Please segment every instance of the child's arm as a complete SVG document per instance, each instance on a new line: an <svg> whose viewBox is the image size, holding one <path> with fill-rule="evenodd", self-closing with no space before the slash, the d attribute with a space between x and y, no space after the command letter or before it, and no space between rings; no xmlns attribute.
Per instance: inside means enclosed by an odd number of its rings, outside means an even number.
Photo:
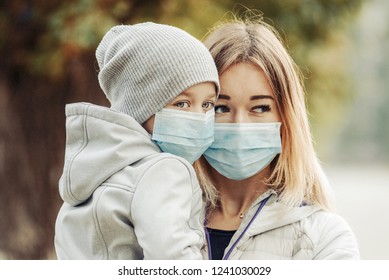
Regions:
<svg viewBox="0 0 389 280"><path fill-rule="evenodd" d="M157 162L146 171L139 181L134 197L131 209L133 223L138 241L143 250L144 255L144 259L201 259L200 249L204 241L204 234L200 216L202 205L201 191L194 172L192 166L185 162L173 157L167 157Z"/></svg>

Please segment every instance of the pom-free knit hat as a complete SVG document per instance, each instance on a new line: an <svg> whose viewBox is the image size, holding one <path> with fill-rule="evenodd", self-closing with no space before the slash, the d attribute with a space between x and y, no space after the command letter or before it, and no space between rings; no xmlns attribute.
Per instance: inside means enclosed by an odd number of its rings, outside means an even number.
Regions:
<svg viewBox="0 0 389 280"><path fill-rule="evenodd" d="M218 73L212 57L203 43L181 29L171 26L149 22L132 25L119 25L112 28L105 34L96 51L96 56L100 71L98 77L100 85L111 104L111 108L131 116L141 124L164 107L172 100L188 88L196 84L204 82L214 82L218 93L219 87Z"/></svg>

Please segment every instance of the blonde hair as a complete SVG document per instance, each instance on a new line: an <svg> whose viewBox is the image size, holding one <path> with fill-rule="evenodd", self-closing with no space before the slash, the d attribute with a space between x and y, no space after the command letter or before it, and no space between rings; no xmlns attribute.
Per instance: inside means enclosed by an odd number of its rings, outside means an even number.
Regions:
<svg viewBox="0 0 389 280"><path fill-rule="evenodd" d="M247 63L257 66L263 70L269 82L276 97L276 102L281 118L282 153L272 162L271 167L272 172L267 181L268 186L278 193L280 201L295 206L305 203L318 205L327 210L334 209L330 200L330 189L325 175L314 150L307 114L304 91L301 72L285 48L277 31L258 16L255 18L233 19L215 26L208 34L204 43L211 53L217 66L220 75L233 64L242 63ZM214 207L218 201L217 191L205 167L204 159L195 163L195 168L198 173L199 181L203 188L208 207Z"/></svg>

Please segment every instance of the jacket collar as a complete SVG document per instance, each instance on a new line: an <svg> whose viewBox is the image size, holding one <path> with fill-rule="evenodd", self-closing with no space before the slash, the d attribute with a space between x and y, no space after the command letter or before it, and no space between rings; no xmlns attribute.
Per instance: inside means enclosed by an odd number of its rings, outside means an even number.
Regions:
<svg viewBox="0 0 389 280"><path fill-rule="evenodd" d="M239 242L237 243L234 251L243 251L249 239L255 236L274 229L300 221L320 210L320 207L316 206L289 206L279 201L279 198L277 194L274 190L268 190L257 199L249 211L246 215L237 231L232 238L229 245L224 252L228 252L235 242L240 238ZM270 197L262 209L254 219L254 217L262 201L270 196Z"/></svg>

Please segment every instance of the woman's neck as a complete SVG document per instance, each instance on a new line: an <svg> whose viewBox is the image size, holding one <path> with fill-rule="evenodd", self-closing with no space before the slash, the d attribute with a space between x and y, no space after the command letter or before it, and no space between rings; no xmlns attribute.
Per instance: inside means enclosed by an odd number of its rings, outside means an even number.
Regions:
<svg viewBox="0 0 389 280"><path fill-rule="evenodd" d="M243 180L237 181L226 178L213 169L211 171L214 183L220 195L219 205L211 214L209 221L209 226L220 229L230 230L238 228L242 219L251 207L255 200L262 194L268 190L266 183L266 179L270 176L270 168L268 167L257 174L249 178Z"/></svg>

